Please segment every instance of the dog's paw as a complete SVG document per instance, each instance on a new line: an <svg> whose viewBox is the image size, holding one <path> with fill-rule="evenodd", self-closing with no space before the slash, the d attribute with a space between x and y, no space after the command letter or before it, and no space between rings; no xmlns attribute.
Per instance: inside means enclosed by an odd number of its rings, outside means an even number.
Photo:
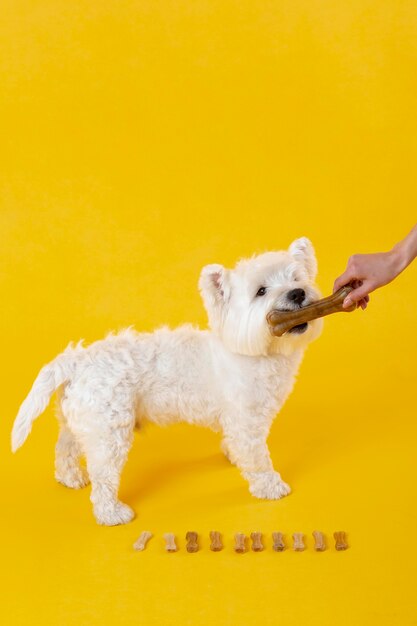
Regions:
<svg viewBox="0 0 417 626"><path fill-rule="evenodd" d="M63 485L69 488L76 489L80 489L88 485L90 481L86 468L80 467L75 470L73 469L69 472L64 473L60 472L55 472L55 477L58 482Z"/></svg>
<svg viewBox="0 0 417 626"><path fill-rule="evenodd" d="M271 472L245 473L245 476L249 482L249 489L251 494L257 498L266 499L279 499L287 495L292 491L288 484L283 481L279 473L273 471Z"/></svg>
<svg viewBox="0 0 417 626"><path fill-rule="evenodd" d="M118 502L114 505L109 506L97 505L94 508L94 513L97 523L101 525L111 526L125 524L131 521L135 516L134 512L128 505Z"/></svg>

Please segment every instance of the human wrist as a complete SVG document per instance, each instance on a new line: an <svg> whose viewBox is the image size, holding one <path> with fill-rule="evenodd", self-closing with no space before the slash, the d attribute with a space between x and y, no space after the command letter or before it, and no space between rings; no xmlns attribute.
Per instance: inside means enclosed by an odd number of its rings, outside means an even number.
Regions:
<svg viewBox="0 0 417 626"><path fill-rule="evenodd" d="M410 262L408 251L402 240L394 246L387 254L389 255L391 261L391 265L396 276L402 272L406 268Z"/></svg>

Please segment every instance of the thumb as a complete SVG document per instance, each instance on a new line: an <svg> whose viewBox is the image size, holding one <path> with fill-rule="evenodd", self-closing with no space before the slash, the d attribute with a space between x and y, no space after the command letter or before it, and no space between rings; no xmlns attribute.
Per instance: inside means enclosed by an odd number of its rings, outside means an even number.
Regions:
<svg viewBox="0 0 417 626"><path fill-rule="evenodd" d="M356 274L350 269L348 267L342 275L341 275L335 280L333 288L333 292L350 283L356 278L357 278Z"/></svg>

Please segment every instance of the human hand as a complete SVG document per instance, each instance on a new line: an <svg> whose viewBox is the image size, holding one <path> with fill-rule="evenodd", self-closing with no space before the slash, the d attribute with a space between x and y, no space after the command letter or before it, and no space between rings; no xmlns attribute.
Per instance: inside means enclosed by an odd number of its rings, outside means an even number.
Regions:
<svg viewBox="0 0 417 626"><path fill-rule="evenodd" d="M343 307L346 308L353 302L365 309L369 301L369 293L393 280L399 272L396 256L391 252L368 254L355 254L349 258L345 272L335 280L333 291L336 291L343 286L349 284L353 287L353 291L344 299Z"/></svg>

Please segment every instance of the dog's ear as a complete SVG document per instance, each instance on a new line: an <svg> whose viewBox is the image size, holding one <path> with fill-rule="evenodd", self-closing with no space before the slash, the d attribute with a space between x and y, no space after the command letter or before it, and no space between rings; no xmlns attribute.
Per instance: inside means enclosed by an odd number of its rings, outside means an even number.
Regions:
<svg viewBox="0 0 417 626"><path fill-rule="evenodd" d="M315 280L317 273L317 263L314 249L310 240L306 237L302 237L293 241L289 247L289 251L295 259L303 264L311 281Z"/></svg>
<svg viewBox="0 0 417 626"><path fill-rule="evenodd" d="M201 272L199 282L199 288L208 313L209 312L219 305L221 305L228 300L230 294L229 275L229 271L219 264L212 264L204 267Z"/></svg>

